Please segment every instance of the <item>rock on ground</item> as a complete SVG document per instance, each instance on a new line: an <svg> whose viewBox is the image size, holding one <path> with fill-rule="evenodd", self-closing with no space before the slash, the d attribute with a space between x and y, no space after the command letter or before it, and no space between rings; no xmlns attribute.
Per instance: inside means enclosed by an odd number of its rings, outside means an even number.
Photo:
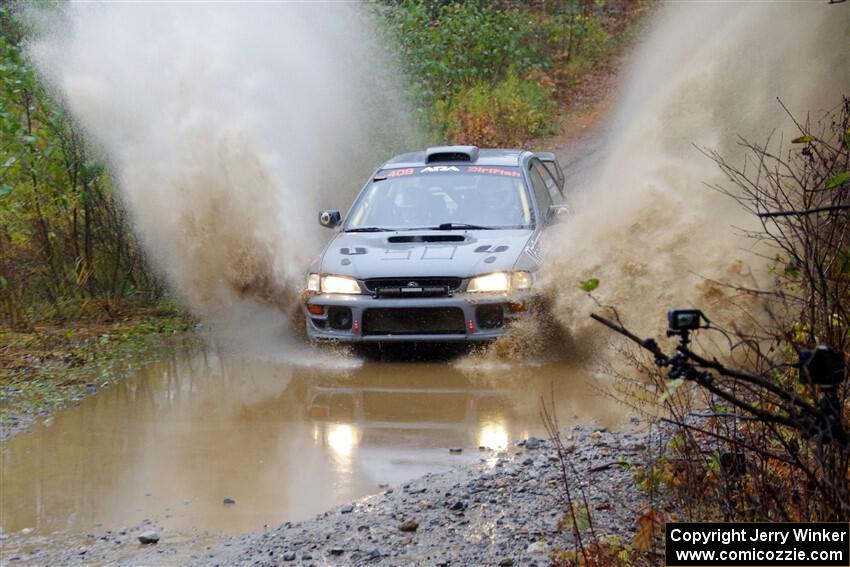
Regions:
<svg viewBox="0 0 850 567"><path fill-rule="evenodd" d="M148 530L138 535L137 540L142 544L156 544L160 540L160 536L157 532L152 530Z"/></svg>

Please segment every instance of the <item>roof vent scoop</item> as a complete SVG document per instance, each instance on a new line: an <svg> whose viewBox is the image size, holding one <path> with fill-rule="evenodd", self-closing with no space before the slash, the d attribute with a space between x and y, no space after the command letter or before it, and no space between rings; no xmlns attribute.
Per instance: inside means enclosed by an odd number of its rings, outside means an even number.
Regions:
<svg viewBox="0 0 850 567"><path fill-rule="evenodd" d="M477 161L479 154L479 148L475 146L459 145L453 145L449 146L441 146L428 148L425 153L425 163L458 162L473 162Z"/></svg>

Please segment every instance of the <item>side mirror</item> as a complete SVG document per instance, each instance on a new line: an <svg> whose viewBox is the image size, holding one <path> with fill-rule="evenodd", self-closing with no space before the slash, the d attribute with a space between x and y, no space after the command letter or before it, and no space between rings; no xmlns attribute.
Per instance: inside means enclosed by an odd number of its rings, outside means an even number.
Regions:
<svg viewBox="0 0 850 567"><path fill-rule="evenodd" d="M335 228L341 224L341 213L337 210L322 210L319 214L318 221L319 219L319 224L327 228Z"/></svg>
<svg viewBox="0 0 850 567"><path fill-rule="evenodd" d="M549 207L547 214L547 224L557 224L565 221L574 214L571 206L566 204L554 204Z"/></svg>

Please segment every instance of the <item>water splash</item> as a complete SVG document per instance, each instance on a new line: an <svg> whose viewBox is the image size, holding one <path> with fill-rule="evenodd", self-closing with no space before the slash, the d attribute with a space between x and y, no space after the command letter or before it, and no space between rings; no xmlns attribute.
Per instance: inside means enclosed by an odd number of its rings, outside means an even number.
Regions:
<svg viewBox="0 0 850 567"><path fill-rule="evenodd" d="M342 4L272 3L79 3L66 6L59 14L33 13L41 33L29 48L35 63L110 164L149 258L166 277L172 288L196 314L222 325L255 326L261 331L287 318L267 313L269 303L289 312L298 305L295 293L302 286L304 269L325 240L314 220L319 207L347 205L359 188L350 181L363 179L377 162L416 137L402 98L392 79L396 74L370 32L358 5Z"/></svg>
<svg viewBox="0 0 850 567"><path fill-rule="evenodd" d="M768 261L753 254L754 242L742 237L739 228L754 228L754 220L727 197L706 187L705 183L724 183L715 164L700 154L695 146L715 148L738 164L742 155L738 135L762 144L776 128L775 142L798 134L776 100L777 96L794 111L817 113L836 106L850 85L850 4L804 3L702 3L667 4L660 12L622 86L621 100L608 128L607 159L585 187L573 187L577 216L558 230L552 239L542 284L552 304L552 314L580 345L587 345L604 335L587 315L602 310L599 304L616 306L626 322L645 333L660 331L668 307L696 306L721 320L751 309L745 297L717 281L734 285L769 286ZM579 282L592 278L601 280L593 301L579 287Z"/></svg>

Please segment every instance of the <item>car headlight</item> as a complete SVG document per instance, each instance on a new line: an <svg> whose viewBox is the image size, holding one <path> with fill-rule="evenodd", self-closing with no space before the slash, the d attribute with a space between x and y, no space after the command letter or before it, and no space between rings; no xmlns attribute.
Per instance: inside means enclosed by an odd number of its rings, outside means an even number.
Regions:
<svg viewBox="0 0 850 567"><path fill-rule="evenodd" d="M515 291L526 291L531 289L533 281L532 273L528 272L512 272L512 289Z"/></svg>
<svg viewBox="0 0 850 567"><path fill-rule="evenodd" d="M467 292L495 292L524 291L531 288L532 280L532 275L528 272L496 272L490 274L479 276L471 279L467 288Z"/></svg>
<svg viewBox="0 0 850 567"><path fill-rule="evenodd" d="M321 284L321 278L319 274L309 274L307 281L307 291L319 293Z"/></svg>
<svg viewBox="0 0 850 567"><path fill-rule="evenodd" d="M343 276L327 275L321 277L320 284L320 289L322 293L339 294L360 294L361 290L356 280L353 278Z"/></svg>

